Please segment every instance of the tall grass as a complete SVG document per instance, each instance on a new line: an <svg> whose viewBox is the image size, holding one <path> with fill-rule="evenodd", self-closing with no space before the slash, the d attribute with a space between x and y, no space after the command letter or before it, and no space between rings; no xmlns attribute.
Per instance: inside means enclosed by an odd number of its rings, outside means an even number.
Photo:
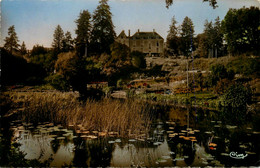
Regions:
<svg viewBox="0 0 260 168"><path fill-rule="evenodd" d="M135 134L148 132L151 121L150 108L147 104L131 100L120 101L120 100L105 99L100 101L87 100L84 102L79 102L76 96L68 93L54 92L26 93L12 93L11 97L23 110L20 117L23 121L36 123L41 122L52 122L56 124L61 124L65 126L72 125L76 128L80 127L86 130L92 131L107 132L116 132L120 135L124 136L130 134Z"/></svg>

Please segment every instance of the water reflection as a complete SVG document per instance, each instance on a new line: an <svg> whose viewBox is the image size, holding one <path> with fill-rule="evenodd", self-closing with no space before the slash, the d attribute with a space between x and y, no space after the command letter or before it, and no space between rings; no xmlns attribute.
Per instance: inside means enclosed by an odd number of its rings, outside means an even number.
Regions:
<svg viewBox="0 0 260 168"><path fill-rule="evenodd" d="M13 131L10 141L20 143L19 150L25 153L25 159L36 159L42 162L51 159L50 166L66 166L99 167L114 166L119 167L142 166L149 166L153 167L162 166L255 166L259 165L259 147L259 123L259 117L251 117L251 122L247 122L246 119L236 117L237 123L230 117L224 117L226 108L221 111L214 111L199 109L195 113L192 107L187 108L165 107L155 106L153 109L156 118L151 126L149 135L141 134L137 136L131 136L127 138L118 137L112 133L109 137L98 136L102 134L85 131L84 134L71 129L67 129L59 125L55 126L51 123L41 123L36 126L29 123L23 123L16 121L11 123L11 128ZM8 141L8 137L4 140Z"/></svg>

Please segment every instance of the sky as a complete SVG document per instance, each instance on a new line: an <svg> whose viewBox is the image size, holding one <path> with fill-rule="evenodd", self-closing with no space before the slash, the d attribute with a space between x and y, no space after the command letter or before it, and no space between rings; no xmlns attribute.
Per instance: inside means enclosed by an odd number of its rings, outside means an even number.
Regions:
<svg viewBox="0 0 260 168"><path fill-rule="evenodd" d="M177 26L181 24L184 18L187 16L193 20L196 35L203 32L205 20L213 21L219 16L221 20L223 19L230 8L237 8L255 6L260 7L260 0L217 0L218 4L218 8L214 9L210 6L208 2L203 2L203 0L174 0L174 2L167 10L165 0L109 0L108 4L109 4L113 15L112 18L117 36L123 29L127 33L129 29L132 35L139 29L142 31L153 31L154 28L165 40L167 36L173 15L177 21ZM98 0L0 0L1 6L1 37L0 46L4 45L4 39L7 35L8 29L10 26L14 25L20 44L24 41L28 49L30 49L36 44L42 45L46 47L50 47L53 39L53 34L56 27L59 24L65 32L69 30L74 38L76 26L75 21L82 10L87 10L92 14L98 5Z"/></svg>

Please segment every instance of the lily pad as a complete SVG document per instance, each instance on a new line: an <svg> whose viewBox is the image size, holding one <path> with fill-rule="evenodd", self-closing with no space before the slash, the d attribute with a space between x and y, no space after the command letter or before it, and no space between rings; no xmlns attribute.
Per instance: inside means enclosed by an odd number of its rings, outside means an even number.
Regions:
<svg viewBox="0 0 260 168"><path fill-rule="evenodd" d="M171 157L169 156L162 156L162 159L171 159Z"/></svg>
<svg viewBox="0 0 260 168"><path fill-rule="evenodd" d="M57 137L57 140L64 140L66 138L64 137Z"/></svg>
<svg viewBox="0 0 260 168"><path fill-rule="evenodd" d="M121 139L116 139L115 142L120 143L121 141Z"/></svg>
<svg viewBox="0 0 260 168"><path fill-rule="evenodd" d="M135 139L130 139L127 141L131 142L135 142L137 140Z"/></svg>
<svg viewBox="0 0 260 168"><path fill-rule="evenodd" d="M236 126L226 125L226 128L229 129L234 129L238 127Z"/></svg>
<svg viewBox="0 0 260 168"><path fill-rule="evenodd" d="M229 156L229 154L227 153L221 153L222 156Z"/></svg>
<svg viewBox="0 0 260 168"><path fill-rule="evenodd" d="M245 151L245 153L251 155L255 155L257 153L249 151Z"/></svg>
<svg viewBox="0 0 260 168"><path fill-rule="evenodd" d="M212 132L208 131L204 132L207 134L212 134Z"/></svg>
<svg viewBox="0 0 260 168"><path fill-rule="evenodd" d="M108 143L113 144L111 143L115 143L115 141L108 141Z"/></svg>
<svg viewBox="0 0 260 168"><path fill-rule="evenodd" d="M167 162L167 160L162 159L158 159L158 162L163 163Z"/></svg>

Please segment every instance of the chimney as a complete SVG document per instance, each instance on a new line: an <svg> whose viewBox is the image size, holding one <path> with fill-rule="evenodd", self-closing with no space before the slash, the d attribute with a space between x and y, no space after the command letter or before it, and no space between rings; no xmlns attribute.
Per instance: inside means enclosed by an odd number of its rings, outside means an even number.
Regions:
<svg viewBox="0 0 260 168"><path fill-rule="evenodd" d="M130 37L130 28L128 31L128 37Z"/></svg>
<svg viewBox="0 0 260 168"><path fill-rule="evenodd" d="M153 29L153 34L155 34L155 29Z"/></svg>
<svg viewBox="0 0 260 168"><path fill-rule="evenodd" d="M138 34L140 32L139 28L138 30Z"/></svg>

